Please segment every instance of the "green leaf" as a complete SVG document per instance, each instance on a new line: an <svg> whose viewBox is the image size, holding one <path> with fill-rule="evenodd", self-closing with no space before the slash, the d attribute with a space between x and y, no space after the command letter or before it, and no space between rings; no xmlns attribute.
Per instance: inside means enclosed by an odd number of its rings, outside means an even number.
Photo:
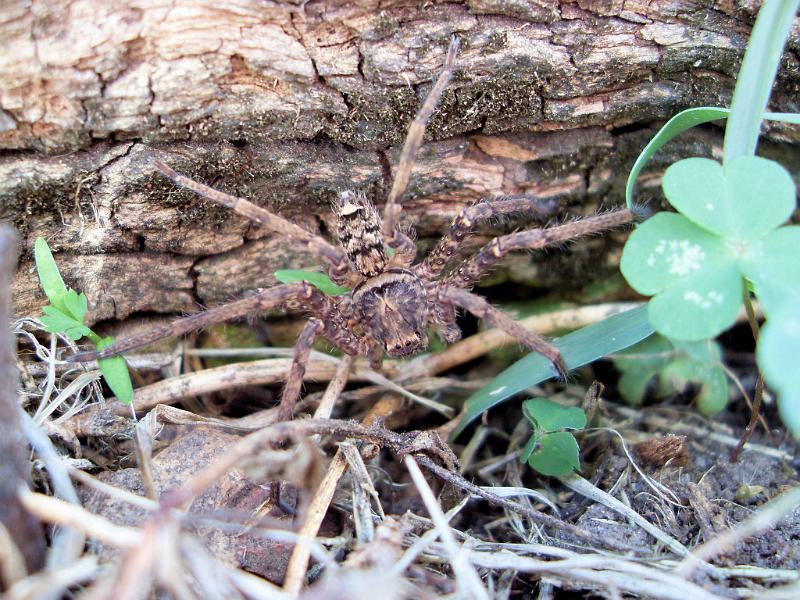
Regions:
<svg viewBox="0 0 800 600"><path fill-rule="evenodd" d="M327 275L318 272L299 270L279 270L273 274L279 282L286 284L305 281L317 288L327 295L336 296L348 293L350 289L346 287L340 286L332 281Z"/></svg>
<svg viewBox="0 0 800 600"><path fill-rule="evenodd" d="M61 276L48 245L44 238L40 237L36 239L34 246L34 255L37 272L42 288L46 296L52 305L64 311L63 299L67 293L67 289Z"/></svg>
<svg viewBox="0 0 800 600"><path fill-rule="evenodd" d="M660 212L637 227L629 237L622 254L620 268L628 283L641 294L652 295L660 292L681 278L717 269L724 266L735 264L735 257L719 238L705 231L680 214Z"/></svg>
<svg viewBox="0 0 800 600"><path fill-rule="evenodd" d="M658 372L650 369L643 369L641 370L631 370L623 373L617 383L617 389L625 401L629 404L635 406L640 406L644 399L648 385Z"/></svg>
<svg viewBox="0 0 800 600"><path fill-rule="evenodd" d="M800 304L800 246L800 226L788 226L777 229L758 242L751 244L745 257L739 261L740 269L754 284L757 296L767 314L777 309L786 302L793 302Z"/></svg>
<svg viewBox="0 0 800 600"><path fill-rule="evenodd" d="M579 445L573 435L567 432L557 432L543 435L539 441L539 446L531 455L528 460L528 464L541 474L549 476L566 476L571 474L575 471L580 471Z"/></svg>
<svg viewBox="0 0 800 600"><path fill-rule="evenodd" d="M800 0L766 0L760 8L748 42L742 64L736 78L736 84L732 101L730 118L726 130L723 150L724 160L726 164L742 156L749 156L754 154L760 132L760 124L780 62L783 49L800 5Z"/></svg>
<svg viewBox="0 0 800 600"><path fill-rule="evenodd" d="M655 335L614 357L615 366L623 373L618 384L618 389L628 403L641 404L647 384L654 377L658 377L658 395L663 396L684 390L687 385L692 384L699 386L697 397L699 409L705 414L713 414L721 410L728 404L728 392L726 375L721 363L722 354L719 345L712 340L707 340L688 342L668 339L659 335Z"/></svg>
<svg viewBox="0 0 800 600"><path fill-rule="evenodd" d="M106 382L119 401L126 405L131 403L133 399L133 389L127 365L122 355L98 360L100 369ZM102 350L114 343L114 337L106 337L99 341L97 345L97 350Z"/></svg>
<svg viewBox="0 0 800 600"><path fill-rule="evenodd" d="M76 320L71 315L63 313L59 308L49 305L43 308L44 315L40 319L46 330L51 333L63 333L75 341L89 334L90 330L81 322Z"/></svg>
<svg viewBox="0 0 800 600"><path fill-rule="evenodd" d="M621 263L622 273L634 289L643 294L657 294L648 304L648 314L657 332L674 339L695 340L713 337L731 325L735 319L742 301L742 281L733 252L717 237L708 233L681 215L670 213L658 213L637 228L631 235L624 248Z"/></svg>
<svg viewBox="0 0 800 600"><path fill-rule="evenodd" d="M64 297L64 306L74 318L77 321L81 323L85 322L85 317L88 307L88 301L84 293L78 294L75 290L69 289Z"/></svg>
<svg viewBox="0 0 800 600"><path fill-rule="evenodd" d="M700 273L684 279L652 298L648 305L648 315L656 331L672 339L687 340L700 340L714 337L729 328L735 321L741 305L743 296L743 281L736 264L720 265L717 269L705 270Z"/></svg>
<svg viewBox="0 0 800 600"><path fill-rule="evenodd" d="M800 357L800 304L792 302L786 304L769 314L766 322L762 329L757 349L757 356L758 364L768 383L780 390L789 392L793 397L800 397L800 368L798 368L798 357Z"/></svg>
<svg viewBox="0 0 800 600"><path fill-rule="evenodd" d="M633 192L636 180L641 171L649 160L660 148L683 132L698 125L712 121L728 118L729 109L714 107L699 107L685 110L671 118L657 133L646 146L636 160L629 174L626 185L626 203L628 208L633 208Z"/></svg>
<svg viewBox="0 0 800 600"><path fill-rule="evenodd" d="M653 333L653 328L647 317L646 307L642 306L612 316L602 321L568 334L553 343L559 349L567 368L573 369L619 351L643 339ZM554 377L552 365L544 356L531 353L511 366L474 394L466 402L464 416L451 437L455 437L485 411L524 390Z"/></svg>
<svg viewBox="0 0 800 600"><path fill-rule="evenodd" d="M643 341L614 356L613 361L622 374L617 384L618 390L627 403L639 406L643 400L649 383L674 356L675 351L673 346L665 337L658 335L652 335Z"/></svg>
<svg viewBox="0 0 800 600"><path fill-rule="evenodd" d="M535 431L530 437L528 441L522 449L519 458L521 463L526 463L533 452L540 438L540 437Z"/></svg>
<svg viewBox="0 0 800 600"><path fill-rule="evenodd" d="M690 158L673 163L665 172L662 183L665 194L672 205L690 220L704 229L720 236L737 240L760 238L782 224L788 219L795 207L795 185L789 173L780 165L774 161L754 156L743 156L727 163L724 168L719 162L705 158Z"/></svg>
<svg viewBox="0 0 800 600"><path fill-rule="evenodd" d="M545 398L534 398L523 402L523 414L538 428L548 433L564 429L581 429L585 427L587 420L584 411L577 407L565 406Z"/></svg>
<svg viewBox="0 0 800 600"><path fill-rule="evenodd" d="M717 361L716 365L686 356L676 359L663 369L661 375L670 386L677 390L682 390L691 385L699 385L700 389L697 395L698 408L702 414L711 415L718 413L726 407L729 400L726 374Z"/></svg>
<svg viewBox="0 0 800 600"><path fill-rule="evenodd" d="M779 392L778 405L779 413L782 421L797 440L800 440L800 394L795 390L793 391Z"/></svg>

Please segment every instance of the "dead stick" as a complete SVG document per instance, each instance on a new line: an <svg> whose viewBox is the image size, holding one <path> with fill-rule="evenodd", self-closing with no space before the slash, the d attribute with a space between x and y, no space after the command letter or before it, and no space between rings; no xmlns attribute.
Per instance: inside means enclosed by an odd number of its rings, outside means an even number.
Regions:
<svg viewBox="0 0 800 600"><path fill-rule="evenodd" d="M344 453L338 449L331 463L311 502L307 517L299 532L300 540L295 546L291 555L284 582L284 590L294 597L298 596L302 589L304 583L310 557L310 546L308 542L316 537L336 490L339 481L347 470L347 461ZM401 404L401 400L393 395L386 400L376 403L364 419L362 423L370 423L383 418L398 408Z"/></svg>
<svg viewBox="0 0 800 600"><path fill-rule="evenodd" d="M43 533L40 524L20 503L18 496L18 488L29 484L28 446L20 421L21 410L17 396L18 382L14 343L8 328L11 316L9 291L16 264L17 250L17 235L9 225L0 224L0 521L17 545L29 571L36 571L42 565L44 546ZM10 586L12 582L6 581L6 585ZM0 580L0 590L4 586Z"/></svg>

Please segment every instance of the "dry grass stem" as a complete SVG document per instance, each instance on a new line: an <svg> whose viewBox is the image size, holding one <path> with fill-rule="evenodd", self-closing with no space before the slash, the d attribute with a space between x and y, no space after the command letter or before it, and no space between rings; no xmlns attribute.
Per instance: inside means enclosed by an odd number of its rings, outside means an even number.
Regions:
<svg viewBox="0 0 800 600"><path fill-rule="evenodd" d="M689 550L680 542L659 529L637 513L609 494L598 488L588 481L576 474L569 477L559 478L566 486L585 497L600 503L635 523L676 554L680 556L689 556Z"/></svg>
<svg viewBox="0 0 800 600"><path fill-rule="evenodd" d="M467 551L458 545L451 530L448 522L425 478L415 460L413 456L407 455L404 460L407 469L435 525L438 535L444 546L456 579L459 583L463 593L470 597L482 600L488 600L489 596L477 572L469 562Z"/></svg>
<svg viewBox="0 0 800 600"><path fill-rule="evenodd" d="M107 520L88 511L80 506L63 501L53 497L33 492L24 488L20 488L19 495L20 500L29 512L44 522L72 528L77 530L89 537L114 547L125 549L136 548L142 541L142 533L130 528L117 526Z"/></svg>

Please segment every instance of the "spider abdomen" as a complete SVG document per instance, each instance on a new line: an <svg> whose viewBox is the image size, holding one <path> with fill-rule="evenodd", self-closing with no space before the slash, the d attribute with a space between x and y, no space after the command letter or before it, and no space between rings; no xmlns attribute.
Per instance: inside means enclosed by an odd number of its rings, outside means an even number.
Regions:
<svg viewBox="0 0 800 600"><path fill-rule="evenodd" d="M334 211L336 218L336 231L341 245L344 249L350 262L358 272L365 276L370 277L376 276L384 270L388 261L386 249L381 233L381 220L373 204L361 193L347 191L340 194L334 204Z"/></svg>

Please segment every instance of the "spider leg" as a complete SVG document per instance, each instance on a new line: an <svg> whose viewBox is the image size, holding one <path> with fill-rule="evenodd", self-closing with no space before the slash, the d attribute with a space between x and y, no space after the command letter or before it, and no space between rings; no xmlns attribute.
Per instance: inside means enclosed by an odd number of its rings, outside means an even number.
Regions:
<svg viewBox="0 0 800 600"><path fill-rule="evenodd" d="M273 214L247 200L219 191L179 174L166 164L160 161L154 161L155 166L176 185L190 190L202 197L233 210L237 213L255 222L265 225L275 233L285 236L291 240L296 240L306 244L311 252L320 256L327 262L330 273L335 280L342 281L349 272L348 262L343 251L332 245L324 239L283 218Z"/></svg>
<svg viewBox="0 0 800 600"><path fill-rule="evenodd" d="M452 222L448 231L422 263L415 268L416 275L424 279L431 279L439 274L458 250L466 237L470 235L475 224L499 216L517 213L524 213L534 218L549 215L551 211L544 205L529 197L521 196L480 201L461 210Z"/></svg>
<svg viewBox="0 0 800 600"><path fill-rule="evenodd" d="M294 299L310 298L313 293L319 291L302 282L259 290L254 295L199 312L138 334L120 340L100 351L90 351L78 353L66 358L67 362L83 362L106 358L144 346L163 338L179 336L189 332L205 328L211 325L239 318L253 313L266 311Z"/></svg>
<svg viewBox="0 0 800 600"><path fill-rule="evenodd" d="M397 250L403 247L407 247L408 241L412 241L398 230L397 225L402 208L397 202L407 188L416 155L422 143L426 125L440 99L454 72L455 60L459 47L459 38L453 35L446 57L443 68L419 111L412 122L408 130L391 190L388 196L384 211L383 228L383 236L388 242L389 246Z"/></svg>
<svg viewBox="0 0 800 600"><path fill-rule="evenodd" d="M320 298L313 308L313 312L320 318L312 317L304 327L294 346L293 359L282 393L278 415L279 422L292 419L295 406L300 397L302 383L308 363L311 349L317 336L322 336L348 355L363 356L373 353L374 344L367 339L354 334L348 320L348 306L344 304L337 305L331 298L320 293Z"/></svg>
<svg viewBox="0 0 800 600"><path fill-rule="evenodd" d="M511 251L540 249L550 245L572 240L632 222L636 217L630 210L620 209L556 226L545 228L521 231L495 238L475 254L466 259L443 279L445 284L461 288L470 288Z"/></svg>
<svg viewBox="0 0 800 600"><path fill-rule="evenodd" d="M444 286L439 288L438 303L465 309L477 317L504 331L532 350L546 357L553 365L557 373L562 379L566 380L567 372L559 350L544 338L525 329L506 313L495 307L482 297L462 289Z"/></svg>
<svg viewBox="0 0 800 600"><path fill-rule="evenodd" d="M306 324L296 342L294 347L292 363L283 387L278 414L278 421L291 420L295 406L300 396L303 379L308 363L311 349L315 340L325 329L325 325L321 320L312 317Z"/></svg>

